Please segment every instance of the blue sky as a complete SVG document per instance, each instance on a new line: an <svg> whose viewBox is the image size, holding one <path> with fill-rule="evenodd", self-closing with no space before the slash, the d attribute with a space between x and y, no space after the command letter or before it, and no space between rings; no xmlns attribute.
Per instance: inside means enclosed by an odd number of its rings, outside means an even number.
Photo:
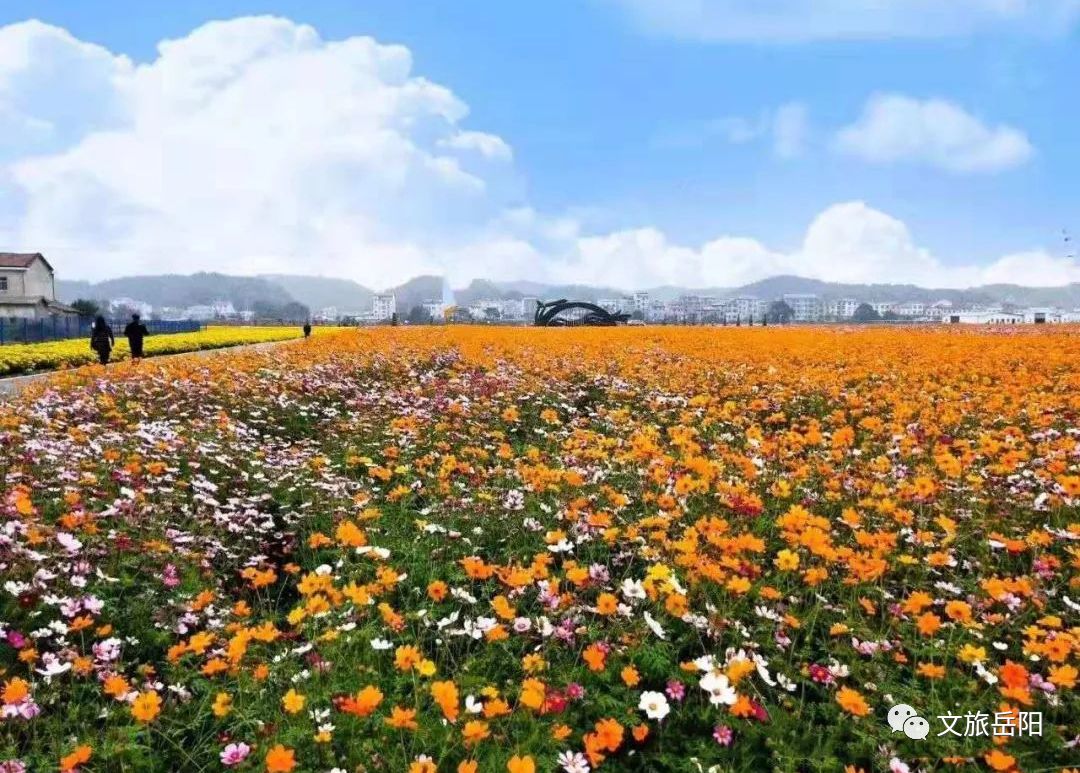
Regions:
<svg viewBox="0 0 1080 773"><path fill-rule="evenodd" d="M183 38L208 21L271 13L314 28L325 42L370 35L381 44L402 44L412 54L412 74L451 90L469 111L455 126L496 136L513 148L512 169L500 174L498 210L526 207L552 222L572 220L575 238L600 239L648 228L662 235L664 254L641 257L642 246L612 248L593 262L641 260L641 282L666 278L656 261L679 262L685 248L707 263L705 244L720 237L745 237L785 256L801 250L814 219L837 203L858 202L903 224L911 240L891 260L932 258L934 267L978 267L1017 253L1055 260L1045 276L1076 280L1062 260L1061 228L1080 231L1080 149L1075 79L1080 70L1080 16L1072 0L1046 0L1047 6L1016 18L989 18L979 9L984 0L957 0L971 12L942 35L927 36L924 29L942 20L852 31L843 22L845 0L836 0L837 18L808 18L822 29L799 41L769 23L733 34L742 0L717 0L713 15L673 29L642 9L654 0L551 0L546 3L338 1L144 3L53 0L8 0L0 11L0 26L34 18L138 63L154 63L161 39ZM942 124L969 120L990 135L958 169L951 161L967 152ZM578 277L567 246L516 232L543 261L554 248L557 270ZM893 95L876 122L843 147L837 136L863 118L874 95ZM436 268L459 257L466 243L458 233L441 244L418 246ZM778 148L778 117L786 111L795 123L789 149ZM862 278L856 270L830 277L818 259L806 271L830 278ZM961 112L942 116L928 107L932 99ZM372 266L348 273L377 284ZM701 273L702 281L728 276L716 267ZM856 261L858 248L844 244L837 253ZM592 266L579 278L602 279L603 269ZM774 0L774 5L798 10L798 0ZM896 279L935 277L930 269ZM530 264L515 251L518 273ZM636 275L614 275L613 280L637 282ZM1050 4L1062 18L1045 21ZM500 232L485 244L511 238ZM908 119L918 125L884 126Z"/></svg>

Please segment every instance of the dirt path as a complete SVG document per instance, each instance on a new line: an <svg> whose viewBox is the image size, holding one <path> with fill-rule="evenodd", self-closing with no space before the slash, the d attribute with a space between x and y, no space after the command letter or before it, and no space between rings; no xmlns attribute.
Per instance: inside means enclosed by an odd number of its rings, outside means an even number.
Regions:
<svg viewBox="0 0 1080 773"><path fill-rule="evenodd" d="M80 369L71 369L64 371L48 371L21 376L0 378L0 401L14 397L18 395L31 385L37 384L61 373L70 374ZM233 352L243 349L260 350L294 342L302 339L294 338L284 340L197 350L173 354L161 355L146 359L159 360L165 360L178 357L203 356L211 356ZM99 366L89 365L84 367L88 368Z"/></svg>

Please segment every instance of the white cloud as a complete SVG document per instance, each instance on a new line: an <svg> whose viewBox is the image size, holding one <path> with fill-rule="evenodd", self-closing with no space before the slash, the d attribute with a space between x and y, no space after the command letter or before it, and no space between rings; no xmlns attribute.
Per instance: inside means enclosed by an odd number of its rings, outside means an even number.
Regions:
<svg viewBox="0 0 1080 773"><path fill-rule="evenodd" d="M1003 125L989 126L953 103L939 99L917 100L898 93L871 96L856 122L840 130L835 137L834 146L838 151L877 164L904 162L919 164L958 173L993 172L1021 165L1033 155L1033 149L1025 134L1018 129Z"/></svg>
<svg viewBox="0 0 1080 773"><path fill-rule="evenodd" d="M98 279L127 274L219 270L235 273L290 272L350 277L380 289L421 273L442 273L458 284L474 277L586 282L630 288L666 283L690 286L733 286L783 272L840 281L884 281L959 286L994 280L1054 284L1080 280L1078 264L1037 252L1008 256L986 267L950 267L916 244L905 224L858 201L829 207L810 224L800 246L788 251L733 234L689 246L652 227L588 234L577 217L541 213L529 207L506 140L467 126L468 108L450 89L414 74L410 51L362 37L326 42L310 27L264 16L208 24L177 40L163 42L152 62L137 63L76 39L63 30L33 22L0 28L0 127L5 132L0 159L0 248L45 250L62 277ZM806 129L805 108L795 103L768 114L754 137L770 137L780 155L799 153Z"/></svg>
<svg viewBox="0 0 1080 773"><path fill-rule="evenodd" d="M672 243L657 229L638 229L579 239L574 261L564 264L559 278L630 287L670 284L694 287L734 287L774 275L787 274L845 283L912 283L927 287L966 287L995 282L1053 286L1080 281L1080 263L1071 258L1056 258L1040 251L1005 256L987 265L952 266L944 263L915 242L906 224L861 202L848 202L830 206L811 222L800 245L791 251L775 250L752 238L725 236L693 248Z"/></svg>
<svg viewBox="0 0 1080 773"><path fill-rule="evenodd" d="M808 109L802 102L788 102L775 109L763 110L756 119L743 116L728 116L679 127L670 127L659 132L654 139L654 146L667 149L701 149L716 139L734 145L744 145L771 137L773 154L779 159L790 159L801 155L806 144L809 131Z"/></svg>
<svg viewBox="0 0 1080 773"><path fill-rule="evenodd" d="M624 10L637 26L647 32L683 38L710 41L760 41L785 43L842 39L924 38L950 37L982 33L1015 34L1046 34L1065 33L1080 17L1080 0L605 0Z"/></svg>
<svg viewBox="0 0 1080 773"><path fill-rule="evenodd" d="M502 139L463 128L468 109L449 89L413 74L410 51L362 37L324 42L312 28L279 18L259 17L207 24L181 39L161 43L156 60L139 65L79 41L62 30L32 21L0 29L0 115L19 116L19 126L41 126L11 135L7 168L0 157L0 199L19 213L0 221L0 235L8 245L47 250L70 276L212 269L321 271L351 276L377 284L440 268L438 252L472 239L516 191L509 147ZM42 140L43 125L65 127ZM78 88L64 86L74 77Z"/></svg>
<svg viewBox="0 0 1080 773"><path fill-rule="evenodd" d="M451 136L440 139L438 143L438 147L477 152L485 158L508 161L512 159L512 150L508 144L498 136L482 132L472 131L461 131Z"/></svg>

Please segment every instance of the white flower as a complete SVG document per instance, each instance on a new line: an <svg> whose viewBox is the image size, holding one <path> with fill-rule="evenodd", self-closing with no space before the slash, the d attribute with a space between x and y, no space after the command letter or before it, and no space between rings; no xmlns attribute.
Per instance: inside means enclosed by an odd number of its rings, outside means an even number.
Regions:
<svg viewBox="0 0 1080 773"><path fill-rule="evenodd" d="M659 639L666 640L666 633L660 624L660 623L655 620L648 611L645 611L643 616L645 621L648 626Z"/></svg>
<svg viewBox="0 0 1080 773"><path fill-rule="evenodd" d="M591 769L587 759L584 755L579 752L574 752L568 750L561 753L557 758L557 762L561 766L564 773L588 773Z"/></svg>
<svg viewBox="0 0 1080 773"><path fill-rule="evenodd" d="M660 720L667 716L670 710L667 698L663 693L651 691L646 691L641 694L638 706L639 710L643 711L649 719Z"/></svg>
<svg viewBox="0 0 1080 773"><path fill-rule="evenodd" d="M392 642L379 638L371 640L370 644L373 649L379 651L387 650L393 647Z"/></svg>
<svg viewBox="0 0 1080 773"><path fill-rule="evenodd" d="M468 695L465 700L465 707L467 712L473 714L480 714L483 710L483 704L472 695Z"/></svg>
<svg viewBox="0 0 1080 773"><path fill-rule="evenodd" d="M647 595L642 582L628 578L623 580L621 587L621 591L624 597L628 599L645 599Z"/></svg>
<svg viewBox="0 0 1080 773"><path fill-rule="evenodd" d="M737 700L737 692L730 684L727 676L717 670L711 670L699 681L699 686L710 694L710 703L715 706L720 705L734 705Z"/></svg>

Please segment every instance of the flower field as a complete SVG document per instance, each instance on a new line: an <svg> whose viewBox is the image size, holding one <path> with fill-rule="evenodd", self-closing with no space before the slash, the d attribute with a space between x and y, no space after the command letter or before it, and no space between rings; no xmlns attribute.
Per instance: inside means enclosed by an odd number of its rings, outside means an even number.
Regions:
<svg viewBox="0 0 1080 773"><path fill-rule="evenodd" d="M144 351L147 357L248 344L285 340L301 336L300 326L277 327L218 326L206 328L199 332L148 336L145 340ZM0 376L78 366L97 362L97 355L89 347L88 339L82 338L29 344L0 345ZM116 347L112 352L111 360L125 360L130 354L127 342L116 330ZM323 329L315 328L316 333Z"/></svg>
<svg viewBox="0 0 1080 773"><path fill-rule="evenodd" d="M409 771L567 771L1063 771L1080 764L1080 330L696 329L515 329L450 327L340 331L277 349L145 362L139 369L77 370L0 408L0 771ZM978 713L995 721L1039 712L1042 734L945 733L937 716ZM892 730L885 716L895 703L908 703L931 722L930 736L916 741Z"/></svg>

